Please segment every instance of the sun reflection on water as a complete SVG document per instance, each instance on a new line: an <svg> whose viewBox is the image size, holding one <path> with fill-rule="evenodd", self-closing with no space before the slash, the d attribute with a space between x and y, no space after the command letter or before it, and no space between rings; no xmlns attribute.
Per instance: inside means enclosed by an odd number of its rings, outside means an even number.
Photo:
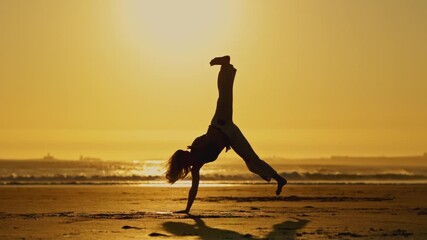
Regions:
<svg viewBox="0 0 427 240"><path fill-rule="evenodd" d="M134 165L138 165L138 167L134 169L129 170L129 175L148 176L161 176L164 174L165 170L165 161L163 160L147 160L143 161L135 160L133 162Z"/></svg>

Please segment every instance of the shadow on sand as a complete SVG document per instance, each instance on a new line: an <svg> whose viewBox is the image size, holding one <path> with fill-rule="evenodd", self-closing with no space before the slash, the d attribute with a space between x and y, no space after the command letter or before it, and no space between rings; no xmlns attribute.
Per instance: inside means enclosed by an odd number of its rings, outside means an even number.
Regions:
<svg viewBox="0 0 427 240"><path fill-rule="evenodd" d="M176 236L198 236L204 240L231 239L259 239L249 234L245 234L239 233L235 231L224 229L210 227L206 225L202 218L190 215L189 217L195 221L195 224L191 224L179 222L163 222L163 228L170 233ZM310 221L302 219L294 219L297 221L290 221L288 220L273 226L273 230L261 239L288 239L290 240L295 239L297 230L302 228Z"/></svg>

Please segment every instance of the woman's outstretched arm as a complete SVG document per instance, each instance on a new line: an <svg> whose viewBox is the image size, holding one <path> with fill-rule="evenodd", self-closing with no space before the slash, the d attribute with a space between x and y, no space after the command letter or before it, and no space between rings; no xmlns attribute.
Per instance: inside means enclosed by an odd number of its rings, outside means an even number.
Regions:
<svg viewBox="0 0 427 240"><path fill-rule="evenodd" d="M196 197L198 190L199 183L200 179L200 167L193 166L192 171L191 169L192 177L192 185L190 189L188 199L187 206L185 211L188 213L189 212Z"/></svg>
<svg viewBox="0 0 427 240"><path fill-rule="evenodd" d="M190 189L188 197L187 206L185 210L179 211L175 213L189 213L189 212L196 197L198 190L199 183L200 179L200 170L201 166L193 166L191 170L192 178L192 185Z"/></svg>

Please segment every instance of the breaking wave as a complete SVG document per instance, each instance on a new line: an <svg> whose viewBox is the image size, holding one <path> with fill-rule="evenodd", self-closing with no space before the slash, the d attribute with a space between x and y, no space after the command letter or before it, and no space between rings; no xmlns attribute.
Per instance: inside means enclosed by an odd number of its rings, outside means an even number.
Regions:
<svg viewBox="0 0 427 240"><path fill-rule="evenodd" d="M74 176L64 175L42 176L23 176L11 175L0 177L0 184L7 185L48 185L81 185L85 184L96 185L127 184L148 184L151 182L156 183L165 181L164 176L140 176L136 175L128 176L100 176L96 175L92 176ZM363 175L359 174L332 174L310 173L286 172L279 173L291 182L302 183L317 182L321 181L326 182L343 183L354 182L363 183L387 181L390 182L401 183L405 181L418 181L427 183L427 176L421 175L393 174L367 174ZM205 181L233 183L251 182L255 183L261 179L257 175L249 174L233 175L211 174L206 174L201 178Z"/></svg>

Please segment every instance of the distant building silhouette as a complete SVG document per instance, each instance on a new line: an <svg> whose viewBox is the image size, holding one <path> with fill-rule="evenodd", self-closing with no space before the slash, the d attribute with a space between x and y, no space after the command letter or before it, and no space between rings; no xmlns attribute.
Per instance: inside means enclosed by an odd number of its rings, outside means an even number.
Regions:
<svg viewBox="0 0 427 240"><path fill-rule="evenodd" d="M47 155L43 157L43 160L57 160L51 155L49 154L51 153L47 153Z"/></svg>

